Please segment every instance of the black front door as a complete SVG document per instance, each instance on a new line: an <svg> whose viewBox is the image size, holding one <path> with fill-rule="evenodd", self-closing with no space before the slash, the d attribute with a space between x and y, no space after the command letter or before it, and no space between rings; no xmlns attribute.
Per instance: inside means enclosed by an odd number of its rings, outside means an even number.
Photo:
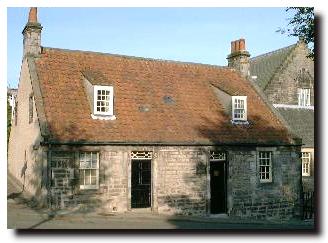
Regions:
<svg viewBox="0 0 328 243"><path fill-rule="evenodd" d="M210 162L210 182L211 202L210 201L211 209L211 213L214 214L225 213L226 211L226 174L225 167L226 163L223 161L219 161L221 162Z"/></svg>
<svg viewBox="0 0 328 243"><path fill-rule="evenodd" d="M132 164L131 187L131 207L134 208L146 208L151 207L151 160L132 160Z"/></svg>

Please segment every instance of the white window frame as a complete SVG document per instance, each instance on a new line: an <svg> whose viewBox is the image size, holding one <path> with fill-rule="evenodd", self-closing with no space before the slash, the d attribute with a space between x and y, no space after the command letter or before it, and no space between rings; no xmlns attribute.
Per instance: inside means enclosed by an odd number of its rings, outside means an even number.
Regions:
<svg viewBox="0 0 328 243"><path fill-rule="evenodd" d="M94 88L94 107L93 111L95 115L113 116L113 100L114 96L113 87L111 86L105 86L95 85ZM109 107L108 112L98 111L97 110L98 95L98 91L109 91L109 97L108 104L109 102L108 109Z"/></svg>
<svg viewBox="0 0 328 243"><path fill-rule="evenodd" d="M302 176L310 176L311 172L310 174L311 162L311 153L309 152L302 152L302 158L301 156L302 166Z"/></svg>
<svg viewBox="0 0 328 243"><path fill-rule="evenodd" d="M82 151L80 152L79 153L79 167L80 179L79 183L80 185L80 189L84 190L85 189L98 189L99 187L99 152L90 152ZM85 174L86 170L95 170L96 172L96 184L91 184L91 180L92 176L90 176L90 184L86 184L86 179ZM86 160L81 160L82 156L81 158L82 154L85 159L85 153L90 153L91 155L91 164L88 168L88 166L83 166L81 163L81 161L85 161ZM95 154L96 154L97 160L96 166L93 166L92 159L92 155ZM84 173L83 179L85 180L82 183L81 179L81 173Z"/></svg>
<svg viewBox="0 0 328 243"><path fill-rule="evenodd" d="M298 90L298 105L301 106L311 106L311 89L307 88L308 89L300 88Z"/></svg>
<svg viewBox="0 0 328 243"><path fill-rule="evenodd" d="M232 96L232 121L247 121L247 96ZM244 110L243 117L237 118L235 118L235 113L237 109L239 110L243 109ZM242 101L243 101L244 106L243 108L237 107L236 109L235 105L239 100Z"/></svg>
<svg viewBox="0 0 328 243"><path fill-rule="evenodd" d="M271 183L272 181L272 163L273 153L272 151L268 151L262 150L263 151L258 151L258 172L260 183ZM267 176L264 176L265 178L262 177L262 175L268 175L268 178L265 177ZM264 172L261 171L261 168L264 167ZM270 155L268 156L262 156L264 155ZM266 163L263 163L264 162Z"/></svg>

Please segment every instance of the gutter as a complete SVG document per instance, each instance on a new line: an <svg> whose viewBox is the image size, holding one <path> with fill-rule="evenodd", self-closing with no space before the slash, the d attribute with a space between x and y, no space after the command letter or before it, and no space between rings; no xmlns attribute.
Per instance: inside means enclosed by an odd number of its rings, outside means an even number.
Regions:
<svg viewBox="0 0 328 243"><path fill-rule="evenodd" d="M210 142L201 142L197 143L197 142L193 143L187 142L161 142L157 141L153 142L148 142L126 141L105 141L101 142L89 141L62 141L52 140L50 141L45 141L41 142L41 146L56 145L64 145L83 146L90 145L94 146L96 145L101 146L105 145L128 146L126 145L133 146L241 146L250 147L259 146L263 147L282 146L302 146L302 143L271 143L232 143Z"/></svg>

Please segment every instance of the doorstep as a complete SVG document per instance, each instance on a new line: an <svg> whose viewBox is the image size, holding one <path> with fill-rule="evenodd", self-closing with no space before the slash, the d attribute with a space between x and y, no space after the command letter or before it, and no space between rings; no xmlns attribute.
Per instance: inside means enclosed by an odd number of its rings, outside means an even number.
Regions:
<svg viewBox="0 0 328 243"><path fill-rule="evenodd" d="M150 208L132 208L131 211L128 212L140 214L145 214L152 213L152 209Z"/></svg>
<svg viewBox="0 0 328 243"><path fill-rule="evenodd" d="M228 219L229 218L227 214L225 213L221 213L223 214L209 214L208 217L211 218L224 219Z"/></svg>

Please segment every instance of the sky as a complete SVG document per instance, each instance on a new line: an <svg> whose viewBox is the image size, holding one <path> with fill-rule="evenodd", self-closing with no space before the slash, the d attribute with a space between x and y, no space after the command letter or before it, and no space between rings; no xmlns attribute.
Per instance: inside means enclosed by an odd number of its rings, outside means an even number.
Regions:
<svg viewBox="0 0 328 243"><path fill-rule="evenodd" d="M38 9L38 19L43 27L41 39L41 46L78 50L83 50L142 57L200 63L226 66L227 62L226 58L230 51L230 42L242 38L246 38L246 47L252 57L296 43L298 39L277 32L278 28L287 26L290 15L284 8L213 8L104 8L65 8L43 7ZM7 12L7 80L9 87L17 87L18 83L22 56L23 40L22 31L27 21L29 8L8 7Z"/></svg>

